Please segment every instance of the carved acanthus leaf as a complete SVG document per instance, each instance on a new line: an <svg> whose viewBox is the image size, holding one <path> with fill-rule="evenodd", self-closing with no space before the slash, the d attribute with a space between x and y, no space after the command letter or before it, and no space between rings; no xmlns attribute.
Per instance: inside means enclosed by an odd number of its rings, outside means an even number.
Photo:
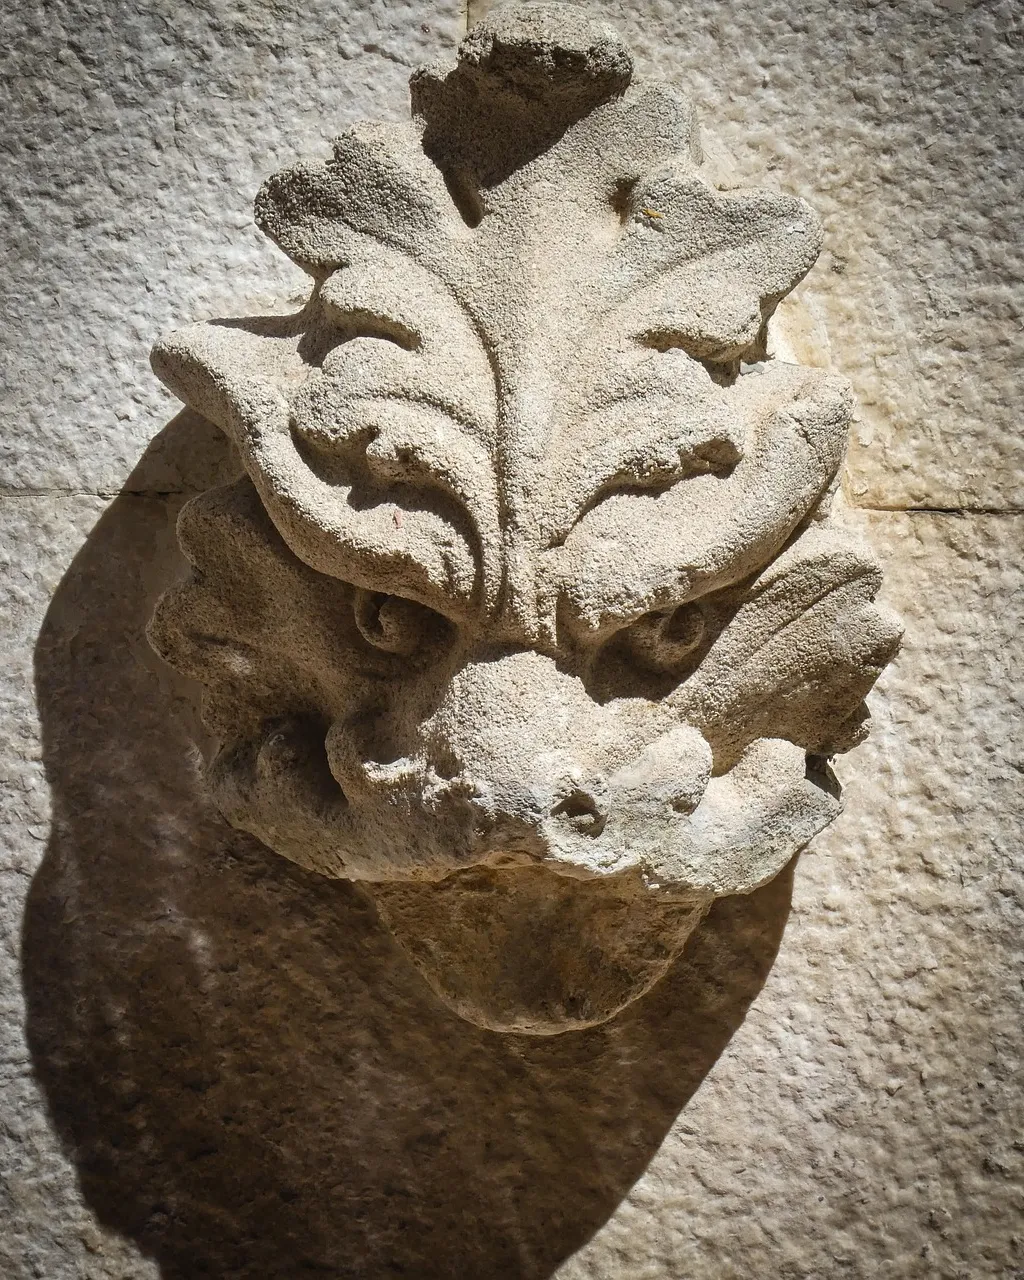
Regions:
<svg viewBox="0 0 1024 1280"><path fill-rule="evenodd" d="M759 737L784 738L819 756L849 750L863 736L862 701L898 648L903 629L892 613L872 603L881 583L881 570L867 546L825 526L808 530L739 594L740 604L693 674L668 700L689 722L698 725L715 750L716 767L727 768Z"/></svg>
<svg viewBox="0 0 1024 1280"><path fill-rule="evenodd" d="M741 358L760 354L766 318L815 260L821 228L805 203L773 193L718 193L700 176L692 110L674 90L630 82L630 59L607 34L562 64L497 20L467 39L455 64L421 73L413 85L417 120L406 125L359 125L340 138L330 161L297 165L267 181L257 201L258 224L320 282L304 314L298 366L282 370L271 338L190 330L157 349L160 376L231 431L274 520L292 550L317 569L363 585L398 590L464 621L472 614L513 638L553 641L559 614L597 631L743 575L766 561L828 486L839 460L830 435L842 434L843 393L807 370L798 384L729 385ZM617 559L634 557L635 530L653 521L658 536L651 564L623 595ZM778 460L790 470L787 495L751 494L752 474ZM726 530L707 512L724 503L733 511ZM795 426L780 402L801 395ZM789 500L798 478L798 510Z"/></svg>
<svg viewBox="0 0 1024 1280"><path fill-rule="evenodd" d="M598 637L650 610L680 604L741 580L770 560L827 489L842 459L851 402L846 384L816 372L774 363L740 378L721 399L743 427L742 457L728 469L707 468L660 492L614 492L580 520L559 549L551 554L549 569L570 615L585 631ZM705 399L717 399L715 387L706 387Z"/></svg>
<svg viewBox="0 0 1024 1280"><path fill-rule="evenodd" d="M440 994L462 1013L503 1029L552 1031L602 1021L657 980L716 896L756 889L840 811L838 788L825 760L863 735L864 697L899 644L899 624L873 603L881 578L871 554L844 534L836 491L853 401L843 379L769 357L768 324L778 303L813 265L822 229L806 203L777 193L716 190L704 176L693 109L674 88L634 80L632 58L612 30L577 7L515 2L477 24L453 59L413 74L411 122L350 128L325 162L304 162L269 179L256 199L256 221L314 280L299 315L193 326L157 345L153 366L169 386L234 440L248 477L185 505L178 532L194 572L160 601L149 632L157 651L204 686L203 718L218 742L206 776L227 818L312 870L378 884L385 915ZM464 921L487 947L529 957L522 973L464 963Z"/></svg>

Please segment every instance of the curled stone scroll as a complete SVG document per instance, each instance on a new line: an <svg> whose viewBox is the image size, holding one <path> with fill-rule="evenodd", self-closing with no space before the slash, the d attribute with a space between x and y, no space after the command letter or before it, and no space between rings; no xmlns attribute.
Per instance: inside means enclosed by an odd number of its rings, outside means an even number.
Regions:
<svg viewBox="0 0 1024 1280"><path fill-rule="evenodd" d="M202 718L219 746L207 767L208 784L227 819L310 870L364 882L388 925L442 999L468 1019L497 1029L546 1034L601 1022L652 986L717 897L760 887L841 810L828 760L865 734L864 697L899 645L899 625L873 602L881 574L871 554L843 528L832 501L852 410L843 379L767 356L768 319L817 258L822 231L805 202L770 192L719 192L703 177L694 110L673 87L634 78L631 56L612 30L569 6L515 3L491 14L463 40L455 61L415 72L409 123L358 125L337 140L331 160L299 164L269 179L256 200L257 223L314 281L300 314L194 325L158 344L152 362L164 383L235 442L245 476L186 505L178 532L192 575L161 598L149 632L160 655L203 686Z"/></svg>

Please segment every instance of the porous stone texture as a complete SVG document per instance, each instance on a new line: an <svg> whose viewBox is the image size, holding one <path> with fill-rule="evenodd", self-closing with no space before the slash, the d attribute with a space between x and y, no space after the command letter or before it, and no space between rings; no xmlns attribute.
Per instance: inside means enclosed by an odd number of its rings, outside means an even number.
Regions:
<svg viewBox="0 0 1024 1280"><path fill-rule="evenodd" d="M367 0L312 6L292 0L237 4L222 0L131 6L71 0L22 5L5 0L0 70L2 205L4 222L3 377L5 419L20 425L0 442L0 489L117 493L155 433L178 407L148 372L148 348L174 324L227 312L245 298L251 311L305 297L305 281L252 224L252 197L267 174L297 155L322 151L340 129L363 118L404 116L409 70L460 39L464 15L455 1ZM157 455L143 481L148 490L178 489L182 479Z"/></svg>
<svg viewBox="0 0 1024 1280"><path fill-rule="evenodd" d="M202 720L214 738L206 779L224 816L301 865L324 874L373 883L380 913L444 1001L488 1028L549 1034L598 1024L644 993L668 969L715 898L760 887L841 810L827 760L864 736L864 696L899 644L899 623L873 605L880 575L867 547L850 540L832 503L852 408L847 385L834 375L768 356L776 307L815 263L822 235L811 206L775 192L720 192L708 179L692 105L676 90L634 77L632 55L612 28L570 5L511 3L481 20L448 59L413 72L409 123L359 125L337 138L329 161L300 163L267 180L256 199L256 221L314 280L299 314L196 324L156 344L153 369L194 410L225 430L247 476L188 504L178 523L191 574L161 599L148 633L161 657L203 686Z"/></svg>
<svg viewBox="0 0 1024 1280"><path fill-rule="evenodd" d="M246 219L257 183L299 151L317 152L354 116L403 118L408 67L435 52L419 11L376 52L339 64L312 24L349 28L360 46L379 37L371 9L197 8L135 18L123 7L8 9L4 32L36 114L7 113L5 138L40 139L4 191L27 202L4 230L17 240L3 347L21 353L4 440L23 466L0 505L4 573L2 719L2 1012L0 1028L0 1275L18 1280L351 1277L786 1277L1014 1278L1022 1273L1020 641L1022 529L1013 514L854 513L886 569L882 597L907 623L903 653L872 693L873 737L838 763L847 810L790 870L754 895L721 899L663 982L604 1027L545 1040L481 1032L440 1006L355 888L305 873L225 826L204 801L186 723L192 699L151 655L143 630L159 592L183 570L172 527L181 498L235 474L220 433L182 413L158 391L131 423L114 406L147 391L146 348L158 333L201 314L206 281L218 282L208 313L250 313L283 256L270 250L232 275L237 236L220 183L246 148L278 147L229 206ZM779 12L733 3L609 12L650 71L653 55L683 88L697 86L704 119L737 153L780 158L784 189L800 188L827 217L826 255L837 233L877 246L879 270L836 280L848 329L829 316L835 362L855 379L907 327L924 373L883 380L893 400L953 387L948 416L911 418L899 437L913 467L890 473L891 452L868 446L894 504L917 474L947 478L918 502L1005 504L1019 395L1008 378L1010 349L984 343L990 320L970 273L943 272L952 225L974 226L980 259L1013 256L1016 204L972 157L1016 117L999 111L1021 15L996 4L958 7L791 4ZM276 32L261 64L273 91L250 100L245 79L217 87L222 146L190 153L195 182L219 187L198 221L190 184L139 175L132 199L160 199L174 220L134 240L71 234L84 191L127 220L102 148L145 154L146 113L133 32L160 22L174 75L218 74ZM853 197L842 229L813 182L838 156L895 202L904 170L918 174L927 201L863 232ZM957 309L963 351L933 328L908 325L923 284L907 264L936 224L934 287ZM89 51L122 128L88 131L89 95L60 97L67 36ZM377 89L351 113L278 111L297 63L317 67L324 100L343 101L354 83ZM156 318L124 337L136 280L176 255L175 289L146 295ZM56 259L77 310L59 320L29 297ZM899 147L909 110L949 125L928 150ZM885 118L886 68L898 59L919 92ZM317 136L275 143L270 118ZM194 22L207 23L208 63L187 40ZM43 206L24 197L35 178L51 189ZM762 87L762 49L771 54L774 86ZM88 490L127 487L112 504Z"/></svg>

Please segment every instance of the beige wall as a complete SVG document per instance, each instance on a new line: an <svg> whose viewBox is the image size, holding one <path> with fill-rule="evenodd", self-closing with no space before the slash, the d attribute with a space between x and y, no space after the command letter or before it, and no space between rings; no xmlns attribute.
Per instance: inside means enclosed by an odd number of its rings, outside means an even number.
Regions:
<svg viewBox="0 0 1024 1280"><path fill-rule="evenodd" d="M800 192L825 215L829 244L800 294L861 401L844 488L887 567L886 596L908 622L906 649L873 695L873 739L839 764L848 810L781 880L750 898L721 902L684 960L651 996L604 1029L545 1042L479 1033L441 1010L381 930L357 890L307 877L219 823L201 796L180 693L148 651L141 633L155 594L175 571L174 510L227 466L218 434L178 408L148 372L149 343L186 319L251 312L299 297L304 280L252 227L251 198L263 176L358 118L401 115L409 67L454 44L466 22L457 6L423 3L126 5L107 0L24 9L9 0L5 19L3 389L0 518L5 565L0 802L0 1275L13 1278L392 1277L639 1279L1023 1276L1022 1167L1021 587L1021 92L1024 16L1015 3L670 3L598 4L634 44L644 70L669 76L699 101L712 155L744 180Z"/></svg>

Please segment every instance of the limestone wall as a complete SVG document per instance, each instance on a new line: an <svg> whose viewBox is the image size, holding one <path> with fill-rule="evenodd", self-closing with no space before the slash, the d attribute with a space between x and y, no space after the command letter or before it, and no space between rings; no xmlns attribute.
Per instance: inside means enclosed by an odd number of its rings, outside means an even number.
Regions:
<svg viewBox="0 0 1024 1280"><path fill-rule="evenodd" d="M828 246L799 296L860 398L844 489L887 569L886 597L908 623L905 649L873 694L873 738L839 764L847 811L779 880L750 897L720 901L681 962L651 994L606 1027L542 1041L477 1031L441 1008L352 886L309 877L221 823L202 796L183 694L147 647L142 631L156 595L180 568L172 527L177 507L231 465L219 433L178 406L149 373L148 349L157 336L191 319L256 312L303 297L304 279L252 226L251 199L263 177L361 117L401 117L409 68L459 40L467 15L452 3L122 5L106 0L25 8L9 2L4 16L2 532L4 569L0 887L3 983L0 1029L0 1275L16 1278L373 1277L586 1278L1011 1277L1023 1274L1020 649L1022 570L1020 123L1024 17L1011 1L890 4L871 0L599 4L635 47L642 70L668 76L698 100L711 152L743 179L804 194L826 218Z"/></svg>

